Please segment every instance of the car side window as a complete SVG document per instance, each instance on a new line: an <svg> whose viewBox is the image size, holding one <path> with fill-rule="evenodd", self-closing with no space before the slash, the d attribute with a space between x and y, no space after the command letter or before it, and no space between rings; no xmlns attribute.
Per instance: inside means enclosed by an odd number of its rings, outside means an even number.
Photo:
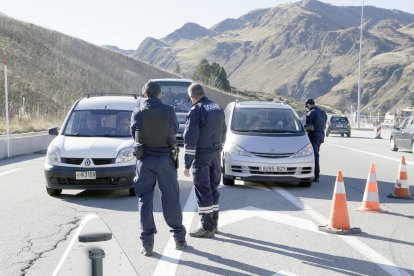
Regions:
<svg viewBox="0 0 414 276"><path fill-rule="evenodd" d="M406 128L412 130L414 129L414 119L410 119L408 124Z"/></svg>
<svg viewBox="0 0 414 276"><path fill-rule="evenodd" d="M399 128L401 129L405 129L409 120L407 119L406 119L400 124Z"/></svg>

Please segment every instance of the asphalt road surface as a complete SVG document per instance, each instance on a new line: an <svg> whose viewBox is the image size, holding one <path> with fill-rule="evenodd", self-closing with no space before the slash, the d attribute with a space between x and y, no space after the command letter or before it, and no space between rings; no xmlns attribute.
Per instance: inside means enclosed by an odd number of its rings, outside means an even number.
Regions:
<svg viewBox="0 0 414 276"><path fill-rule="evenodd" d="M414 275L414 200L389 199L387 195L393 192L401 156L406 155L409 183L414 183L414 155L410 152L390 152L388 139L373 139L374 132L354 131L351 138L345 138L335 135L328 137L321 148L321 179L309 188L302 188L292 185L278 185L271 183L258 183L236 182L235 187L221 186L220 217L219 232L214 239L198 239L187 237L189 246L184 252L176 251L167 226L162 217L159 191L154 197L154 210L158 233L155 238L155 256L146 258L140 254L138 199L128 196L128 191L99 191L65 190L60 197L49 197L46 192L43 171L44 153L33 154L0 161L0 275L49 275L53 272L81 221L88 214L97 214L106 222L139 275ZM326 224L329 217L333 190L338 169L343 171L351 226L361 228L363 233L352 236L341 236L319 232L316 226ZM385 213L371 213L355 211L361 204L371 161L376 163L380 201ZM180 169L179 176L184 223L189 231L199 225L192 182L182 174ZM110 259L110 252L106 252L105 262Z"/></svg>

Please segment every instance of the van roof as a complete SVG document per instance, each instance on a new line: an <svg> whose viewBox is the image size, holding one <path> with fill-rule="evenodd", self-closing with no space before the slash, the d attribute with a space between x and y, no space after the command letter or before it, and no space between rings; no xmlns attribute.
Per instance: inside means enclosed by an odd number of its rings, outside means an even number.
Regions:
<svg viewBox="0 0 414 276"><path fill-rule="evenodd" d="M137 107L140 100L130 96L101 96L99 97L90 97L81 99L77 104L74 110L89 110L98 109L119 110L134 110L135 107Z"/></svg>
<svg viewBox="0 0 414 276"><path fill-rule="evenodd" d="M150 79L150 81L161 82L187 82L192 83L192 80L190 79L186 79L170 78L164 78L160 79Z"/></svg>
<svg viewBox="0 0 414 276"><path fill-rule="evenodd" d="M273 101L275 102L256 101L243 101L241 102L236 102L236 106L238 107L245 108L275 108L286 109L290 109L292 108L288 105L283 103L284 102Z"/></svg>

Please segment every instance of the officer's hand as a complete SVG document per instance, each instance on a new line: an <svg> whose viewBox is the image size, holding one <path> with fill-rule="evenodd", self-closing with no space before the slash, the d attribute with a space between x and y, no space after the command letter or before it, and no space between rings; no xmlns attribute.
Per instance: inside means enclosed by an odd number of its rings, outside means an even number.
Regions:
<svg viewBox="0 0 414 276"><path fill-rule="evenodd" d="M188 177L190 177L190 173L189 169L184 169L184 171L183 171L185 176Z"/></svg>

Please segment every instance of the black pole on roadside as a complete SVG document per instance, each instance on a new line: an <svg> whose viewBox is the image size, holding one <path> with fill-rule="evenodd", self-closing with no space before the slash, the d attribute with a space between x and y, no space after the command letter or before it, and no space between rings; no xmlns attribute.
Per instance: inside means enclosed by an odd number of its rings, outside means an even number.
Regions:
<svg viewBox="0 0 414 276"><path fill-rule="evenodd" d="M103 276L103 258L105 258L105 252L101 249L94 249L90 251L89 252L89 258L91 259L92 263L92 276Z"/></svg>

